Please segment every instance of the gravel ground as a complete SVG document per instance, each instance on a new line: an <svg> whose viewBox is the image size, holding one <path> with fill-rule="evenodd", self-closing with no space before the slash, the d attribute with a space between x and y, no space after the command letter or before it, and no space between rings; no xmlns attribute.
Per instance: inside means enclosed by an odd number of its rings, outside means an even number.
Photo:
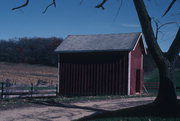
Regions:
<svg viewBox="0 0 180 121"><path fill-rule="evenodd" d="M93 113L106 111L108 110L109 111L126 108L140 105L149 103L153 101L154 99L154 97L141 97L137 98L133 98L115 99L108 100L94 101L79 102L67 104L68 103L61 103L55 104L51 102L51 103L45 102L47 103L38 104L34 104L31 106L24 107L11 109L9 110L0 110L0 121L68 121L76 119L89 115Z"/></svg>

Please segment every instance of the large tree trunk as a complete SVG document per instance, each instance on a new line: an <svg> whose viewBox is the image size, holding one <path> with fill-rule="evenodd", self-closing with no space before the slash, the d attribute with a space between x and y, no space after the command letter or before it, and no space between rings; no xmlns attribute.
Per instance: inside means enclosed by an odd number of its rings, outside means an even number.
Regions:
<svg viewBox="0 0 180 121"><path fill-rule="evenodd" d="M155 105L156 104L162 108L168 106L172 108L172 109L176 106L177 102L177 98L174 86L172 79L172 73L173 67L177 53L179 52L178 46L176 51L174 47L175 52L172 51L173 49L169 51L173 52L170 60L166 55L165 57L159 46L155 38L153 30L151 23L151 19L147 11L144 3L143 0L134 0L134 4L137 12L142 29L147 45L150 52L159 70L160 82L158 95L155 101ZM179 45L179 40L176 40L175 43L177 43L172 45L177 45L175 46ZM176 39L178 39L177 37ZM167 107L166 109L168 109ZM179 31L178 32L179 34ZM171 61L172 60L174 61Z"/></svg>
<svg viewBox="0 0 180 121"><path fill-rule="evenodd" d="M155 101L155 105L156 104L161 108L163 109L164 108L169 110L170 111L174 110L174 106L175 108L177 104L177 98L174 84L173 83L173 78L172 74L173 72L171 67L173 66L169 66L165 65L164 67L160 68L159 69L160 82L159 89L157 97Z"/></svg>

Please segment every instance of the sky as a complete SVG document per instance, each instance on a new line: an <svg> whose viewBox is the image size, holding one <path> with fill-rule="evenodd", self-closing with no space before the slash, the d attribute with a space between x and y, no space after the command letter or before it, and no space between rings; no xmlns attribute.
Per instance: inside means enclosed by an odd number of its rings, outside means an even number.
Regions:
<svg viewBox="0 0 180 121"><path fill-rule="evenodd" d="M24 0L0 0L0 40L6 40L23 37L57 37L64 38L68 35L99 34L120 33L141 32L141 28L132 0L109 0L104 6L106 10L95 8L96 5L102 1L100 0L83 0L83 3L80 5L81 0L57 0L57 5L55 9L52 5L45 14L42 13L45 9L47 5L51 4L51 0L30 0L29 5L24 8L12 11L11 9L20 5L26 1ZM162 28L159 33L158 42L163 51L167 51L174 38L178 28L180 24L180 0L177 0L175 5L167 15L166 17L162 17L163 13L166 9L171 1L172 0L145 0L146 5L150 15L154 20L158 20L160 24L159 25L169 22L176 22L176 24L167 25Z"/></svg>

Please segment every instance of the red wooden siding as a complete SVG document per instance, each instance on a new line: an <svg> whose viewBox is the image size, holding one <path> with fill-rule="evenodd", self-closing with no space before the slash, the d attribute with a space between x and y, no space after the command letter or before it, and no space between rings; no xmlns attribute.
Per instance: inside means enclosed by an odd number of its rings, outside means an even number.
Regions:
<svg viewBox="0 0 180 121"><path fill-rule="evenodd" d="M92 56L86 59L86 55L77 56L77 58L81 57L80 59L74 58L73 57L76 57L76 54L71 58L68 57L68 54L66 57L60 55L60 59L59 78L59 92L61 95L70 96L75 96L96 95L125 95L127 94L128 78L128 55L127 53L123 54L119 53L109 59L108 61L104 60L104 58L106 59L105 55L100 55L102 54L97 55L97 57ZM96 59L99 57L100 59ZM102 56L103 59L101 59ZM109 58L111 57L106 57Z"/></svg>
<svg viewBox="0 0 180 121"><path fill-rule="evenodd" d="M141 93L143 90L143 83L144 79L143 74L143 52L142 48L143 48L142 38L140 38L140 39L134 50L131 51L131 55L130 59L131 57L130 68L130 94L132 95L136 93L136 85L137 87L136 82L137 70L140 70L140 85L139 89Z"/></svg>

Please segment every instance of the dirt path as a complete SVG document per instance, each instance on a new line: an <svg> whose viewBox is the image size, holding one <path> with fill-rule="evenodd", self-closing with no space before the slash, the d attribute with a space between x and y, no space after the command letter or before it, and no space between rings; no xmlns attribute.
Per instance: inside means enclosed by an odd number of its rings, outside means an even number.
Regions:
<svg viewBox="0 0 180 121"><path fill-rule="evenodd" d="M114 110L121 109L134 106L145 104L152 102L154 99L154 97L143 97L141 98L132 98L120 99L116 99L101 101L90 101L67 104L54 104L52 105L44 103L43 105L39 105L37 104L36 106L30 107L19 108L10 110L0 111L0 121L68 121L89 115L96 112L100 112L106 110Z"/></svg>

